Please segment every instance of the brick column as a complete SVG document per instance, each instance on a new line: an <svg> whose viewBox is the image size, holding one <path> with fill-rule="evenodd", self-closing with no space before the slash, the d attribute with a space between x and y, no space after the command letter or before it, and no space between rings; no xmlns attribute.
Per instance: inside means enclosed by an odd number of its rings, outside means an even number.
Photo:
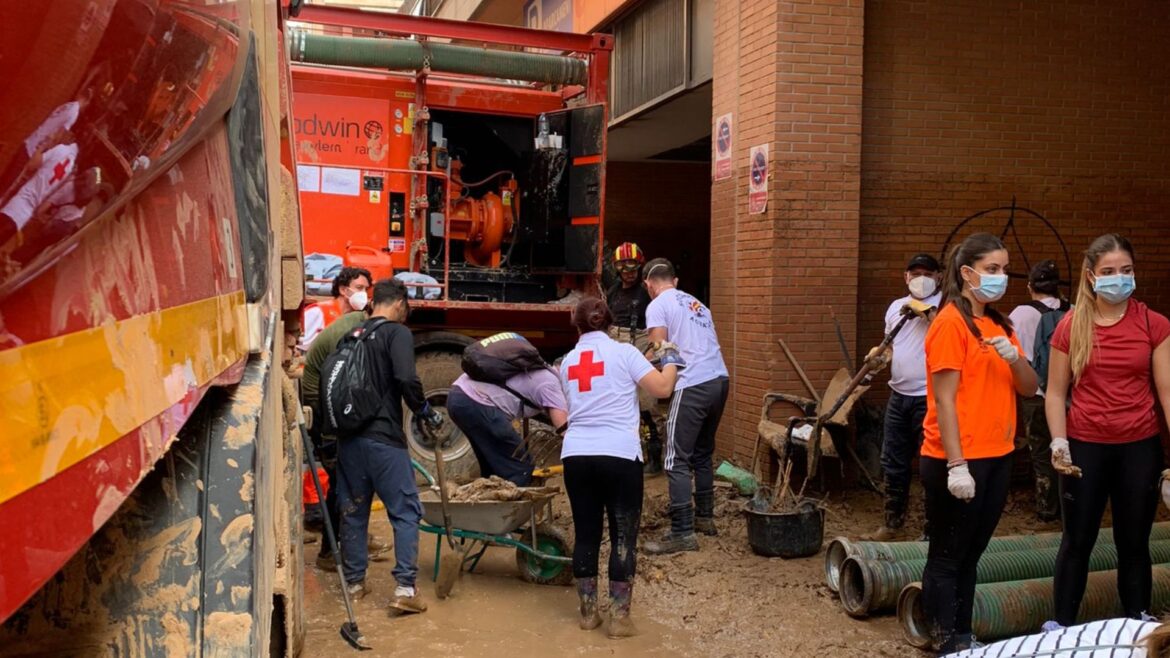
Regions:
<svg viewBox="0 0 1170 658"><path fill-rule="evenodd" d="M860 208L863 0L734 1L719 0L716 7L713 116L734 113L733 178L712 183L712 308L732 379L731 397L719 437L719 454L750 461L763 392L771 390L805 394L776 342L783 336L818 389L822 390L843 362L829 308L836 313L851 351L855 351ZM748 151L763 142L770 145L769 201L765 214L748 214Z"/></svg>

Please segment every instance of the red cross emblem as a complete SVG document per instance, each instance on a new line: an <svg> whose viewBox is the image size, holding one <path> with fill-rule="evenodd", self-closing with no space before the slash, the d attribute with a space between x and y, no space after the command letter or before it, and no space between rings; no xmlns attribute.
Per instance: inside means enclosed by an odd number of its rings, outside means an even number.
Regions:
<svg viewBox="0 0 1170 658"><path fill-rule="evenodd" d="M592 390L591 378L604 376L604 362L593 362L594 355L593 351L582 352L578 365L569 366L567 379L578 381L579 392L588 392Z"/></svg>
<svg viewBox="0 0 1170 658"><path fill-rule="evenodd" d="M54 173L49 183L54 183L64 178L69 164L72 160L66 159L54 165Z"/></svg>

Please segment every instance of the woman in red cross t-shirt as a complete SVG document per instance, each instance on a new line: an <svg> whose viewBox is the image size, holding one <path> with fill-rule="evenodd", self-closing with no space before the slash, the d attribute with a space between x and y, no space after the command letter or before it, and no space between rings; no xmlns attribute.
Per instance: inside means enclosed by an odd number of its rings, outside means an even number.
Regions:
<svg viewBox="0 0 1170 658"><path fill-rule="evenodd" d="M1140 618L1150 609L1152 576L1148 543L1156 511L1163 460L1160 411L1170 407L1170 320L1130 296L1135 289L1134 252L1130 242L1120 235L1108 234L1096 239L1087 250L1075 308L1062 319L1053 334L1045 410L1052 438L1052 462L1060 476L1061 501L1064 530L1056 565L1054 586L1055 622L1067 627L1076 621L1087 580L1089 558L1096 541L1106 503L1111 502L1114 536L1118 558L1118 591L1125 617ZM1066 405L1071 390L1071 405Z"/></svg>

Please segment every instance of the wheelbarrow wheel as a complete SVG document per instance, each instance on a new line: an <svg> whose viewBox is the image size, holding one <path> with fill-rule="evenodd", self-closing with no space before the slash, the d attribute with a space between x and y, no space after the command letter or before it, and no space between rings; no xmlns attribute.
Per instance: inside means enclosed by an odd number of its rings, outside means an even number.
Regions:
<svg viewBox="0 0 1170 658"><path fill-rule="evenodd" d="M564 586L572 583L572 570L569 565L558 562L542 560L520 548L516 548L516 563L522 579L531 583ZM566 531L548 524L537 525L535 549L547 555L570 557L572 553L572 544ZM531 541L530 531L523 531L522 541Z"/></svg>

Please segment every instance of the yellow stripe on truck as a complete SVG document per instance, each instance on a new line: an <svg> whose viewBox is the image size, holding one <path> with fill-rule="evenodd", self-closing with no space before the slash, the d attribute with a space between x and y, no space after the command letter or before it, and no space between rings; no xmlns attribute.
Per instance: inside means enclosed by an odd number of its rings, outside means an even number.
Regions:
<svg viewBox="0 0 1170 658"><path fill-rule="evenodd" d="M45 481L114 442L181 401L191 390L205 385L247 354L247 331L244 293L236 292L165 309L0 352L0 504Z"/></svg>

